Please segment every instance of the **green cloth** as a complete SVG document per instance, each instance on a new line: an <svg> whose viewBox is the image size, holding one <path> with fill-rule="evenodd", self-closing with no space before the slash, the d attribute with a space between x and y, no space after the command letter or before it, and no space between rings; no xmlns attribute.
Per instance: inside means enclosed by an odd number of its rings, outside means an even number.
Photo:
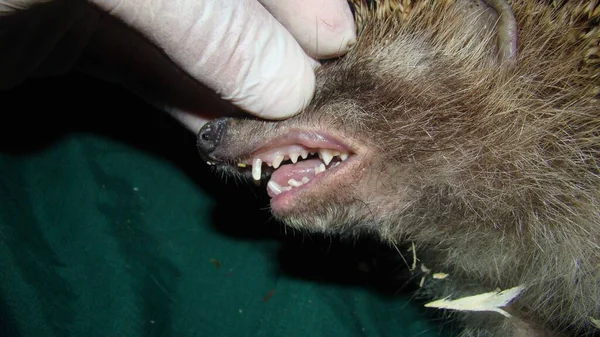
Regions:
<svg viewBox="0 0 600 337"><path fill-rule="evenodd" d="M222 183L200 160L194 146L195 137L166 115L156 111L121 89L76 75L64 78L32 81L14 90L1 93L0 141L0 337L57 336L325 336L442 336L447 329L431 318L422 303L408 302L410 294L394 295L377 290L370 278L351 269L355 259L346 246L288 231L268 219L262 199L254 197L255 190Z"/></svg>

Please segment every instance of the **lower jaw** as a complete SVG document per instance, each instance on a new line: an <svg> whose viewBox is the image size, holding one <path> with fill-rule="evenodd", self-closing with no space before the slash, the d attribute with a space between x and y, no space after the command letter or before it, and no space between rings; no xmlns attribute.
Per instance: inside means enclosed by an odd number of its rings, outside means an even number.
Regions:
<svg viewBox="0 0 600 337"><path fill-rule="evenodd" d="M358 162L356 158L350 157L339 166L333 167L311 179L308 183L288 191L285 191L278 195L274 195L270 190L268 193L271 198L270 203L271 211L276 215L282 215L296 213L310 212L310 209L300 209L306 207L307 201L318 202L320 198L326 197L326 194L318 193L318 188L332 188L336 184L335 180L339 180L337 183L342 184L345 176L349 176L348 172L352 172L353 167L357 165Z"/></svg>
<svg viewBox="0 0 600 337"><path fill-rule="evenodd" d="M285 192L277 196L271 198L270 202L270 206L272 213L276 214L284 214L289 212L294 209L294 192Z"/></svg>
<svg viewBox="0 0 600 337"><path fill-rule="evenodd" d="M310 190L317 187L312 180L307 183L299 187L294 188L291 190L282 192L281 194L275 195L270 190L268 193L271 199L270 200L271 211L275 214L285 214L298 211L299 201L304 200L307 198L310 198ZM317 184L319 179L313 179L317 180Z"/></svg>

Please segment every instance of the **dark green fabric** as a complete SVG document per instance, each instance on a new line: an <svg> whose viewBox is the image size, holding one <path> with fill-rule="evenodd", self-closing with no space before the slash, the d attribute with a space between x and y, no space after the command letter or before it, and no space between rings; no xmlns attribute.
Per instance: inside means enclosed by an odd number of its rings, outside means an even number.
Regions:
<svg viewBox="0 0 600 337"><path fill-rule="evenodd" d="M373 279L353 270L352 265L360 254L351 255L347 247L327 240L290 233L268 219L262 199L254 197L253 189L221 184L199 160L194 147L194 137L162 113L157 112L122 90L78 76L34 81L9 92L1 93L0 150L0 335L13 337L46 336L357 336L441 336L443 330L417 302L407 302L410 294L394 296L376 289Z"/></svg>

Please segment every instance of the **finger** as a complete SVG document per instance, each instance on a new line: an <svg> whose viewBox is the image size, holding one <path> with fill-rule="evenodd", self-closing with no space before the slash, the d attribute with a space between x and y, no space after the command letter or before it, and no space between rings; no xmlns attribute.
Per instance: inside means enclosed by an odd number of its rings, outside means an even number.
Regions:
<svg viewBox="0 0 600 337"><path fill-rule="evenodd" d="M182 71L153 44L131 29L118 19L108 16L97 25L96 30L82 54L75 69L98 78L125 86L128 90L136 94L155 107L170 114L196 134L203 124L215 118L226 116L240 116L242 113L229 103L221 99L213 91ZM111 100L111 97L105 97L100 91L99 96L105 100Z"/></svg>
<svg viewBox="0 0 600 337"><path fill-rule="evenodd" d="M25 10L38 5L47 3L54 0L0 0L0 16L9 15L13 14L17 11Z"/></svg>
<svg viewBox="0 0 600 337"><path fill-rule="evenodd" d="M248 0L197 0L193 2L182 0L147 1L143 0L94 0L97 4L143 34L156 45L184 72L214 90L223 98L254 115L276 119L288 117L298 112L312 97L315 79L310 59L291 35L269 12L256 1Z"/></svg>
<svg viewBox="0 0 600 337"><path fill-rule="evenodd" d="M312 57L323 59L343 55L356 41L355 25L352 13L346 0L307 0L303 1L293 0L259 0L292 34L307 53Z"/></svg>

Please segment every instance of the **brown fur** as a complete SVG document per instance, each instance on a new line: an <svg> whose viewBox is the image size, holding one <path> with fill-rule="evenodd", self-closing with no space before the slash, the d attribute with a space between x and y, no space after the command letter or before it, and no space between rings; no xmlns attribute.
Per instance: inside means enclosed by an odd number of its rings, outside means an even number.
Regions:
<svg viewBox="0 0 600 337"><path fill-rule="evenodd" d="M434 297L465 295L525 284L527 289L510 307L516 318L493 324L496 314L480 328L476 323L465 329L465 335L518 336L533 328L539 336L562 332L569 336L595 331L589 317L600 318L600 117L599 27L600 7L593 2L569 1L559 5L549 1L510 1L518 26L518 51L515 65L498 60L497 31L482 11L461 9L452 1L385 1L374 7L355 0L355 8L360 31L358 43L348 55L327 64L319 71L316 97L304 113L280 122L230 121L221 156L233 160L243 157L258 145L291 129L320 130L339 136L357 149L360 166L342 182L335 180L307 196L293 211L275 215L288 225L305 230L342 234L374 233L390 243L414 242L419 260L433 271L450 274L447 280L429 280L425 288Z"/></svg>

